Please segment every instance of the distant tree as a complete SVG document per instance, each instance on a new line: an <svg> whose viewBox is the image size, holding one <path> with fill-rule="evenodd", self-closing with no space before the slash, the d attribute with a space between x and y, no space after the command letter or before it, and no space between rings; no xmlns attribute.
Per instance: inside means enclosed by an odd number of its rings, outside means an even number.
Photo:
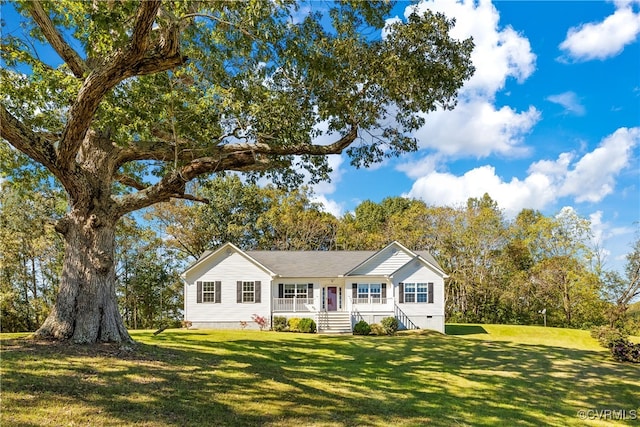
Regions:
<svg viewBox="0 0 640 427"><path fill-rule="evenodd" d="M551 322L567 326L585 326L601 323L604 310L603 302L599 297L600 285L596 275L590 267L594 254L590 247L591 237L590 221L580 217L572 209L564 209L551 218L534 211L523 211L516 220L521 226L520 240L528 248L533 264L529 271L529 297L536 302L531 307L541 310L546 308Z"/></svg>
<svg viewBox="0 0 640 427"><path fill-rule="evenodd" d="M269 186L263 190L264 200L268 200L268 208L259 215L256 226L259 233L258 248L270 250L326 250L335 249L337 222L336 218L329 213L323 211L321 205L311 201L312 193L305 187L289 191Z"/></svg>
<svg viewBox="0 0 640 427"><path fill-rule="evenodd" d="M611 303L608 315L610 326L623 326L630 304L640 296L640 233L633 244L631 250L626 257L626 263L624 269L624 277L618 271L606 271L603 275L603 293L606 300Z"/></svg>
<svg viewBox="0 0 640 427"><path fill-rule="evenodd" d="M245 183L236 175L220 175L208 180L201 180L193 186L193 193L210 201L206 204L188 201L171 201L153 206L145 217L160 228L169 236L168 243L174 248L188 256L193 260L197 260L206 250L212 250L227 242L231 242L244 249L256 249L261 235L257 227L259 217L270 208L272 201L258 185L251 183Z"/></svg>
<svg viewBox="0 0 640 427"><path fill-rule="evenodd" d="M65 201L62 190L54 186L45 170L31 167L26 158L19 153L9 151L6 146L0 146L0 159L1 171L9 170L8 165L13 164L16 172L11 181L5 179L4 173L0 174L0 297L1 327L4 332L34 331L46 317L53 302L59 285L59 277L62 266L63 247L62 240L55 232L50 221L64 215Z"/></svg>
<svg viewBox="0 0 640 427"><path fill-rule="evenodd" d="M473 44L471 40L457 41L448 36L453 23L440 14L409 15L406 22L387 25L384 39L371 36L384 27L394 3L351 1L330 3L325 14L312 12L305 15L295 2L140 1L44 2L33 0L14 4L22 16L26 37L3 33L1 84L0 137L50 171L67 193L69 209L54 227L65 239L64 263L55 307L37 332L38 336L82 343L131 341L117 308L114 253L116 223L127 214L172 199L196 199L187 192L187 183L201 175L231 170L268 175L277 183L299 185L306 169L313 180L327 178L329 169L325 156L347 151L354 165L364 166L417 148L411 134L425 123L423 113L455 106L457 91L473 72L469 59ZM47 62L37 49L45 43L64 63ZM332 142L314 143L323 123Z"/></svg>

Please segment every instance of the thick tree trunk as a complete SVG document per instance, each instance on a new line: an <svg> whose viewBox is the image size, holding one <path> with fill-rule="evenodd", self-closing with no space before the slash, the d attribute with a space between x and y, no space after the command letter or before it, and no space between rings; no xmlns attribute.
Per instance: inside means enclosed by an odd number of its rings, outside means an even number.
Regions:
<svg viewBox="0 0 640 427"><path fill-rule="evenodd" d="M114 248L115 244L115 222L92 215L80 215L72 211L59 225L58 230L65 236L65 251L62 278L56 302L49 316L35 335L42 338L69 339L76 343L115 342L133 342L125 327L118 309L115 288Z"/></svg>

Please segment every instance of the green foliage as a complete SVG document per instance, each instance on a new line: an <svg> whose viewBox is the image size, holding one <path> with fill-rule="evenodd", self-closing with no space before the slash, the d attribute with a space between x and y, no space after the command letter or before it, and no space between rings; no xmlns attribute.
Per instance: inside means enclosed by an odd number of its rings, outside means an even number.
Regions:
<svg viewBox="0 0 640 427"><path fill-rule="evenodd" d="M288 321L288 325L289 331L294 332L300 332L300 323L302 319L301 318L297 318L293 317L295 318L289 318Z"/></svg>
<svg viewBox="0 0 640 427"><path fill-rule="evenodd" d="M591 336L596 339L597 339L601 346L607 348L611 348L615 342L622 341L627 341L629 334L622 330L621 329L609 326L599 326L591 329Z"/></svg>
<svg viewBox="0 0 640 427"><path fill-rule="evenodd" d="M393 335L397 332L399 327L399 323L397 319L394 317L386 317L381 320L381 325L387 335Z"/></svg>
<svg viewBox="0 0 640 427"><path fill-rule="evenodd" d="M370 334L378 336L382 336L387 335L386 331L381 324L377 323L374 323L368 326L370 326Z"/></svg>
<svg viewBox="0 0 640 427"><path fill-rule="evenodd" d="M5 166L7 162L22 166L17 174L0 181L0 311L2 315L1 327L3 332L34 331L48 315L59 285L62 266L63 242L50 223L51 220L62 215L65 203L64 196L58 187L53 185L49 175L40 168L34 167L24 156L4 150L5 146L0 144L0 166Z"/></svg>
<svg viewBox="0 0 640 427"><path fill-rule="evenodd" d="M315 333L317 328L316 329L316 324L314 320L310 318L301 318L298 324L299 331L303 333Z"/></svg>
<svg viewBox="0 0 640 427"><path fill-rule="evenodd" d="M640 363L640 343L632 343L627 340L620 340L613 342L610 348L611 353L614 360L621 362L625 362Z"/></svg>
<svg viewBox="0 0 640 427"><path fill-rule="evenodd" d="M273 318L272 325L272 329L277 332L281 332L286 331L288 327L287 318L283 316L274 316Z"/></svg>
<svg viewBox="0 0 640 427"><path fill-rule="evenodd" d="M625 362L640 363L640 343L633 343L629 341L629 333L626 331L617 327L606 326L602 326L591 329L591 336L596 339L597 339L601 346L609 349L614 360L621 362Z"/></svg>
<svg viewBox="0 0 640 427"><path fill-rule="evenodd" d="M183 286L179 276L182 266L179 262L180 258L176 252L165 246L163 241L151 228L142 226L130 218L126 218L120 222L116 238L117 244L116 256L119 268L116 282L119 298L119 304L125 324L128 328L143 329L157 328L165 324L173 324L182 318L183 300L182 292Z"/></svg>
<svg viewBox="0 0 640 427"><path fill-rule="evenodd" d="M371 328L367 322L363 320L360 320L354 325L353 332L356 335L369 335L371 332Z"/></svg>

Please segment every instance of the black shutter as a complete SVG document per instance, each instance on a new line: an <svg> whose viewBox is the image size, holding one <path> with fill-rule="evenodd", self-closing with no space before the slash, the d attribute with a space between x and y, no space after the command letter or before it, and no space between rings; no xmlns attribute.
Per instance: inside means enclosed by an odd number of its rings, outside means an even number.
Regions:
<svg viewBox="0 0 640 427"><path fill-rule="evenodd" d="M353 283L352 286L352 297L354 301L357 299L357 283Z"/></svg>
<svg viewBox="0 0 640 427"><path fill-rule="evenodd" d="M400 282L398 286L399 292L399 303L404 303L404 283Z"/></svg>
<svg viewBox="0 0 640 427"><path fill-rule="evenodd" d="M309 283L308 286L308 293L307 298L311 299L314 298L314 287L313 283Z"/></svg>
<svg viewBox="0 0 640 427"><path fill-rule="evenodd" d="M256 303L260 303L261 301L261 281L255 281L254 284L254 302Z"/></svg>
<svg viewBox="0 0 640 427"><path fill-rule="evenodd" d="M381 297L382 299L386 299L386 283L382 283L381 286Z"/></svg>
<svg viewBox="0 0 640 427"><path fill-rule="evenodd" d="M278 286L278 298L282 299L283 297L284 299L284 284L280 283Z"/></svg>
<svg viewBox="0 0 640 427"><path fill-rule="evenodd" d="M434 301L434 294L433 296L434 290L434 284L431 282L429 282L428 285L428 303L433 303Z"/></svg>
<svg viewBox="0 0 640 427"><path fill-rule="evenodd" d="M242 281L237 281L237 303L242 303Z"/></svg>
<svg viewBox="0 0 640 427"><path fill-rule="evenodd" d="M197 303L202 303L202 283L201 281L197 281L196 283L197 287Z"/></svg>
<svg viewBox="0 0 640 427"><path fill-rule="evenodd" d="M221 281L215 281L215 303L220 303L221 301Z"/></svg>

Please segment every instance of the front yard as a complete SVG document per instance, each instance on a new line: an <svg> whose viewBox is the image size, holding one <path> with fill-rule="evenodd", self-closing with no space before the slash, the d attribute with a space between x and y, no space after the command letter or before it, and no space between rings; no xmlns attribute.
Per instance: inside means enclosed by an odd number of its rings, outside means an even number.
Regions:
<svg viewBox="0 0 640 427"><path fill-rule="evenodd" d="M32 342L17 335L1 335L2 408L0 426L76 425L197 426L207 425L236 426L335 426L498 425L502 424L532 426L624 425L638 422L640 387L640 366L613 362L587 331L517 326L477 325L448 325L449 336L423 331L388 337L333 336L251 331L168 330L155 337L150 331L132 331L139 344L135 353L110 345L87 347Z"/></svg>

